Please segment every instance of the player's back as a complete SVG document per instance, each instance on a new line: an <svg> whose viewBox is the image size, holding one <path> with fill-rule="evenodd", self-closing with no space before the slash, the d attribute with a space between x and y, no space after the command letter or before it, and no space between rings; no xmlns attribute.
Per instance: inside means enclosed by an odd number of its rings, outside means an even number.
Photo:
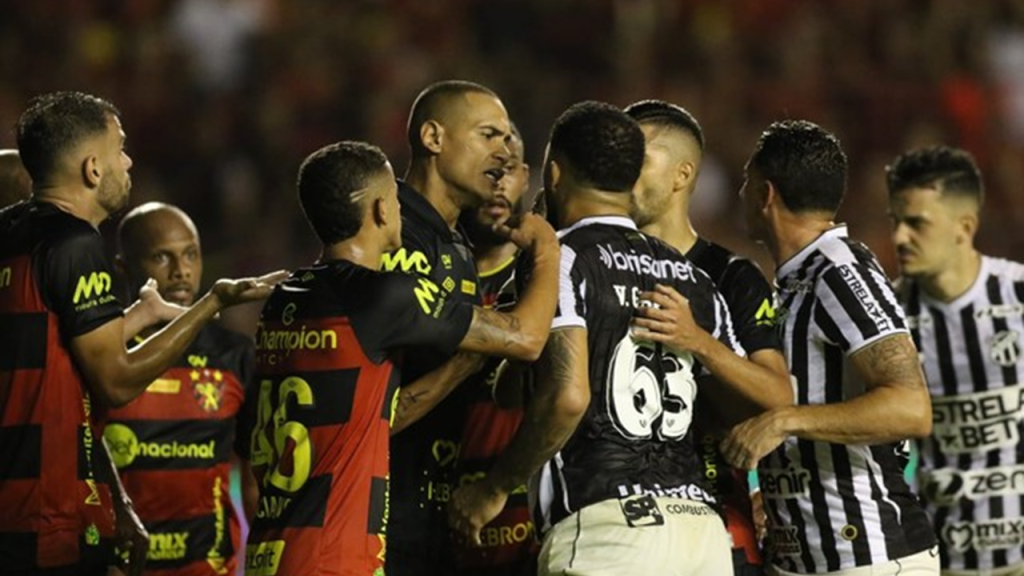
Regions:
<svg viewBox="0 0 1024 576"><path fill-rule="evenodd" d="M387 494L389 423L397 376L383 355L364 350L357 331L374 329L353 316L367 309L367 298L386 298L390 295L377 293L376 281L380 274L344 261L300 270L275 290L264 308L257 334L257 377L254 388L255 429L251 437L251 460L262 491L247 550L247 574L321 574L374 573L383 557Z"/></svg>
<svg viewBox="0 0 1024 576"><path fill-rule="evenodd" d="M5 570L77 565L79 571L104 570L109 558L113 528L110 494L107 483L109 464L97 446L90 398L69 351L68 341L122 315L120 305L110 291L110 278L98 232L87 223L46 203L23 202L0 211L0 430L0 510L0 557Z"/></svg>
<svg viewBox="0 0 1024 576"><path fill-rule="evenodd" d="M639 494L685 498L705 502L713 501L707 492L691 434L692 410L697 391L695 381L698 369L691 355L633 339L630 328L643 291L652 291L657 283L672 286L689 300L696 323L734 347L727 312L710 279L673 248L637 231L632 221L623 217L589 217L561 232L563 277L554 328L584 327L587 331L591 401L587 412L567 444L542 471L540 508L547 528L577 509L604 500Z"/></svg>

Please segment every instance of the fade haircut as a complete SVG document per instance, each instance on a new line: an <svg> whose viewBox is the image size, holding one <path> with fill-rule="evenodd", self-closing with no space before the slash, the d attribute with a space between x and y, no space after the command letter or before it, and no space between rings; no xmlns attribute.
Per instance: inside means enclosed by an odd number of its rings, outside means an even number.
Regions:
<svg viewBox="0 0 1024 576"><path fill-rule="evenodd" d="M407 137L413 158L429 155L428 150L423 146L420 136L420 130L423 124L431 120L439 120L444 116L447 107L455 99L471 93L478 93L498 98L495 92L484 86L473 82L461 80L446 80L432 84L420 92L414 101L409 116L407 128Z"/></svg>
<svg viewBox="0 0 1024 576"><path fill-rule="evenodd" d="M61 91L38 96L32 99L29 107L21 116L16 127L18 148L22 161L33 182L42 183L56 167L61 156L85 139L107 131L109 117L119 117L120 113L114 105L103 99L82 92Z"/></svg>
<svg viewBox="0 0 1024 576"><path fill-rule="evenodd" d="M890 166L886 167L886 178L890 196L910 188L936 188L943 196L947 194L972 200L980 207L984 200L984 187L981 173L973 156L965 150L948 146L940 145L907 151L897 157Z"/></svg>
<svg viewBox="0 0 1024 576"><path fill-rule="evenodd" d="M794 213L821 211L836 214L841 204L845 193L847 173L847 158L835 136L812 122L800 120L786 120L772 123L760 136L749 164L764 178L774 184L787 208Z"/></svg>
<svg viewBox="0 0 1024 576"><path fill-rule="evenodd" d="M361 228L364 211L364 204L359 193L369 186L373 178L386 172L387 156L377 147L364 142L342 141L324 147L309 155L300 166L297 183L300 204L308 222L319 239L326 245L334 244L355 236Z"/></svg>
<svg viewBox="0 0 1024 576"><path fill-rule="evenodd" d="M703 153L705 146L705 139L701 126L692 114L682 107L662 100L650 99L636 102L626 107L623 111L640 124L651 124L661 127L673 128L685 132L694 138Z"/></svg>
<svg viewBox="0 0 1024 576"><path fill-rule="evenodd" d="M552 156L565 161L572 172L580 182L603 191L631 192L640 174L643 165L645 152L645 141L643 133L635 121L615 106L603 102L585 101L573 105L560 115L553 125L550 136L550 152Z"/></svg>

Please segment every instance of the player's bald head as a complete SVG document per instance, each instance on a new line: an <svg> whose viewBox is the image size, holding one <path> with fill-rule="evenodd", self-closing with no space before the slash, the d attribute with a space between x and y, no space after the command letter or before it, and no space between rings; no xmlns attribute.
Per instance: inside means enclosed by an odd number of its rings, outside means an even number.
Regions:
<svg viewBox="0 0 1024 576"><path fill-rule="evenodd" d="M199 239L199 233L194 223L187 213L176 206L160 202L148 202L133 209L126 214L119 224L117 236L119 254L128 259L145 251L147 247L158 240L163 232L171 229L184 228L189 231L198 243Z"/></svg>
<svg viewBox="0 0 1024 576"><path fill-rule="evenodd" d="M485 86L472 82L460 80L447 80L435 83L422 90L415 100L410 111L407 129L408 140L413 157L422 156L428 153L421 140L421 129L424 123L432 120L444 125L450 124L464 108L466 96L470 94L482 94L498 98L494 92Z"/></svg>
<svg viewBox="0 0 1024 576"><path fill-rule="evenodd" d="M17 150L13 149L0 149L0 208L28 199L32 193L32 180L24 166Z"/></svg>

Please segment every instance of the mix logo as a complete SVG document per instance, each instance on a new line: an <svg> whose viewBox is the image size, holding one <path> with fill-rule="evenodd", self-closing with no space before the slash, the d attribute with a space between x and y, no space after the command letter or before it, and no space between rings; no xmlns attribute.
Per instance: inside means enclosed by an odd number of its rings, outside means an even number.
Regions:
<svg viewBox="0 0 1024 576"><path fill-rule="evenodd" d="M1020 333L1014 330L1007 330L996 333L993 337L991 343L990 356L992 360L1001 366L1006 367L1011 367L1016 365L1020 356L1021 351L1020 346Z"/></svg>
<svg viewBox="0 0 1024 576"><path fill-rule="evenodd" d="M83 275L79 277L73 297L73 303L76 304L83 300L88 300L99 297L104 293L110 291L112 284L110 275L105 272L94 272L87 275Z"/></svg>
<svg viewBox="0 0 1024 576"><path fill-rule="evenodd" d="M940 535L950 550L961 554L970 550L994 550L1016 548L1024 544L1024 519L1002 519L984 523L973 523L959 522L948 525L940 531Z"/></svg>

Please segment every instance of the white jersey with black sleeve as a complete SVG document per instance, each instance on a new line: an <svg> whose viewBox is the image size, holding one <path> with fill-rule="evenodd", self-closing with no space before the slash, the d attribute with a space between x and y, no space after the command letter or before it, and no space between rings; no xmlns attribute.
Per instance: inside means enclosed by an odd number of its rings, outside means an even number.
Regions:
<svg viewBox="0 0 1024 576"><path fill-rule="evenodd" d="M759 476L769 518L767 550L770 561L784 570L799 573L824 573L887 562L926 550L936 544L929 522L917 498L902 478L909 452L909 442L874 445L845 445L790 438L760 463ZM799 406L844 402L865 393L866 389L848 362L850 356L881 339L908 332L905 319L888 280L873 254L863 245L849 239L845 225L828 230L779 267L776 274L779 302L777 318Z"/></svg>
<svg viewBox="0 0 1024 576"><path fill-rule="evenodd" d="M588 217L559 233L562 247L559 303L552 329L581 328L587 331L591 403L578 427L561 451L542 468L538 481L534 483L537 525L542 532L581 508L604 500L642 495L667 496L712 503L691 433L692 411L697 392L695 378L702 369L689 354L633 339L630 329L641 292L653 290L656 282L672 286L689 299L695 322L733 349L739 351L726 305L710 279L679 252L656 239L642 234L628 217Z"/></svg>

